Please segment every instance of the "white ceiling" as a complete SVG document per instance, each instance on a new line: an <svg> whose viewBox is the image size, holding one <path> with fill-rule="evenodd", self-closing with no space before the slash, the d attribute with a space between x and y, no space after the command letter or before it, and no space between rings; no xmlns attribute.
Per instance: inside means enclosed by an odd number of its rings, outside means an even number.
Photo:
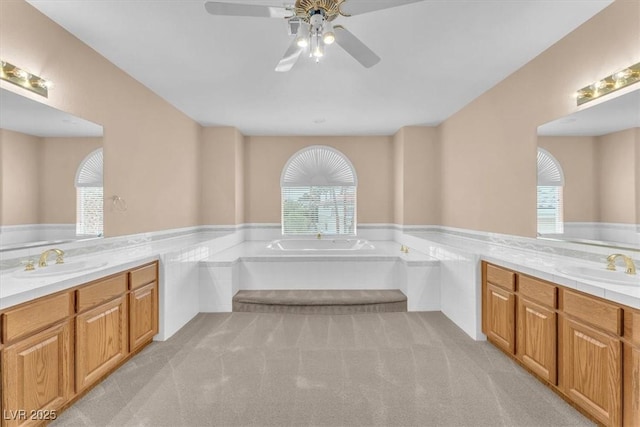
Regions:
<svg viewBox="0 0 640 427"><path fill-rule="evenodd" d="M545 124L538 128L538 134L546 136L599 136L631 128L640 127L640 88L633 91L579 111L570 115Z"/></svg>
<svg viewBox="0 0 640 427"><path fill-rule="evenodd" d="M389 135L406 125L437 125L536 56L608 5L612 0L493 0L425 1L351 17L339 17L334 23L345 26L383 59L371 69L364 68L337 45L330 46L319 65L303 55L290 73L278 73L273 70L291 41L284 19L213 16L205 12L203 0L68 0L64 1L26 0L46 15L187 115L205 126L221 125L234 126L246 135ZM281 1L226 0L230 2L281 6Z"/></svg>

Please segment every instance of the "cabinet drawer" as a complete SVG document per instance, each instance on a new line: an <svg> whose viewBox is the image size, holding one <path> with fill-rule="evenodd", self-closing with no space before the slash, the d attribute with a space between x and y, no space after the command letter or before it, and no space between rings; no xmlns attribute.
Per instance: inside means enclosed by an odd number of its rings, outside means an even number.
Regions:
<svg viewBox="0 0 640 427"><path fill-rule="evenodd" d="M486 264L486 269L487 281L495 285L500 286L512 291L515 291L515 273L509 270L505 269L490 264Z"/></svg>
<svg viewBox="0 0 640 427"><path fill-rule="evenodd" d="M141 267L130 272L130 288L135 289L157 280L157 263L154 263Z"/></svg>
<svg viewBox="0 0 640 427"><path fill-rule="evenodd" d="M3 333L3 342L6 344L18 338L23 337L42 329L59 321L73 314L72 299L72 295L70 292L49 297L42 298L18 308L9 310L2 315Z"/></svg>
<svg viewBox="0 0 640 427"><path fill-rule="evenodd" d="M563 295L563 311L568 314L593 325L602 330L618 335L622 335L622 326L623 312L622 308L606 302L598 300L593 297L587 296L564 290Z"/></svg>
<svg viewBox="0 0 640 427"><path fill-rule="evenodd" d="M116 297L126 292L127 290L127 277L126 272L117 276L105 279L83 287L77 290L77 311L80 312Z"/></svg>
<svg viewBox="0 0 640 427"><path fill-rule="evenodd" d="M523 275L519 275L518 282L518 290L521 295L546 306L553 308L557 308L557 296L556 287L549 283L530 277Z"/></svg>

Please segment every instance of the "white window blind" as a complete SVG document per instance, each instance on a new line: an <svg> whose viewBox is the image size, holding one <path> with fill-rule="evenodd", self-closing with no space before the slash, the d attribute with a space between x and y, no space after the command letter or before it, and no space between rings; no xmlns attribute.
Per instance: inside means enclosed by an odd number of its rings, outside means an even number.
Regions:
<svg viewBox="0 0 640 427"><path fill-rule="evenodd" d="M319 233L341 235L355 235L356 186L308 186L306 187L282 187L282 230L283 234L310 235Z"/></svg>
<svg viewBox="0 0 640 427"><path fill-rule="evenodd" d="M561 234L564 232L563 209L563 194L564 176L559 163L548 151L539 148L537 158L537 232L540 234Z"/></svg>
<svg viewBox="0 0 640 427"><path fill-rule="evenodd" d="M282 234L287 235L311 235L319 233L334 235L356 235L356 195L357 181L354 168L344 154L330 147L324 146L312 146L301 150L289 159L283 170L281 178L282 202Z"/></svg>
<svg viewBox="0 0 640 427"><path fill-rule="evenodd" d="M76 235L89 235L95 236L103 234L103 187L77 187Z"/></svg>
<svg viewBox="0 0 640 427"><path fill-rule="evenodd" d="M563 197L562 193L563 187L559 186L537 186L537 215L538 233L543 234L563 234Z"/></svg>
<svg viewBox="0 0 640 427"><path fill-rule="evenodd" d="M75 183L77 199L76 218L76 234L97 236L103 234L103 154L102 149L98 149L88 155L80 164L77 171Z"/></svg>

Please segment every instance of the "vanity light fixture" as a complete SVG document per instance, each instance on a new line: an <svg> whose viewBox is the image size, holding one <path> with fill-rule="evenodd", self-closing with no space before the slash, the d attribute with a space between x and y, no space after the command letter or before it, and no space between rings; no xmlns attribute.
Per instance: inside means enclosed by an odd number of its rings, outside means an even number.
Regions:
<svg viewBox="0 0 640 427"><path fill-rule="evenodd" d="M48 91L52 86L52 82L36 75L30 73L23 69L5 61L1 61L0 66L1 64L0 78L4 80L26 89L45 97L48 97Z"/></svg>
<svg viewBox="0 0 640 427"><path fill-rule="evenodd" d="M640 62L610 75L596 82L582 88L576 92L576 98L578 106L595 99L638 82L640 81Z"/></svg>

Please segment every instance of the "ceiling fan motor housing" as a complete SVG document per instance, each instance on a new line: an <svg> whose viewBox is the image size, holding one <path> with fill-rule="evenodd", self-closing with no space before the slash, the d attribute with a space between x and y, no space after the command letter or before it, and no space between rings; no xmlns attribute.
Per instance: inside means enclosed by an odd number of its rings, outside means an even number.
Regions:
<svg viewBox="0 0 640 427"><path fill-rule="evenodd" d="M296 15L309 24L313 16L320 14L328 21L332 21L340 15L340 6L344 0L296 0L294 8Z"/></svg>

